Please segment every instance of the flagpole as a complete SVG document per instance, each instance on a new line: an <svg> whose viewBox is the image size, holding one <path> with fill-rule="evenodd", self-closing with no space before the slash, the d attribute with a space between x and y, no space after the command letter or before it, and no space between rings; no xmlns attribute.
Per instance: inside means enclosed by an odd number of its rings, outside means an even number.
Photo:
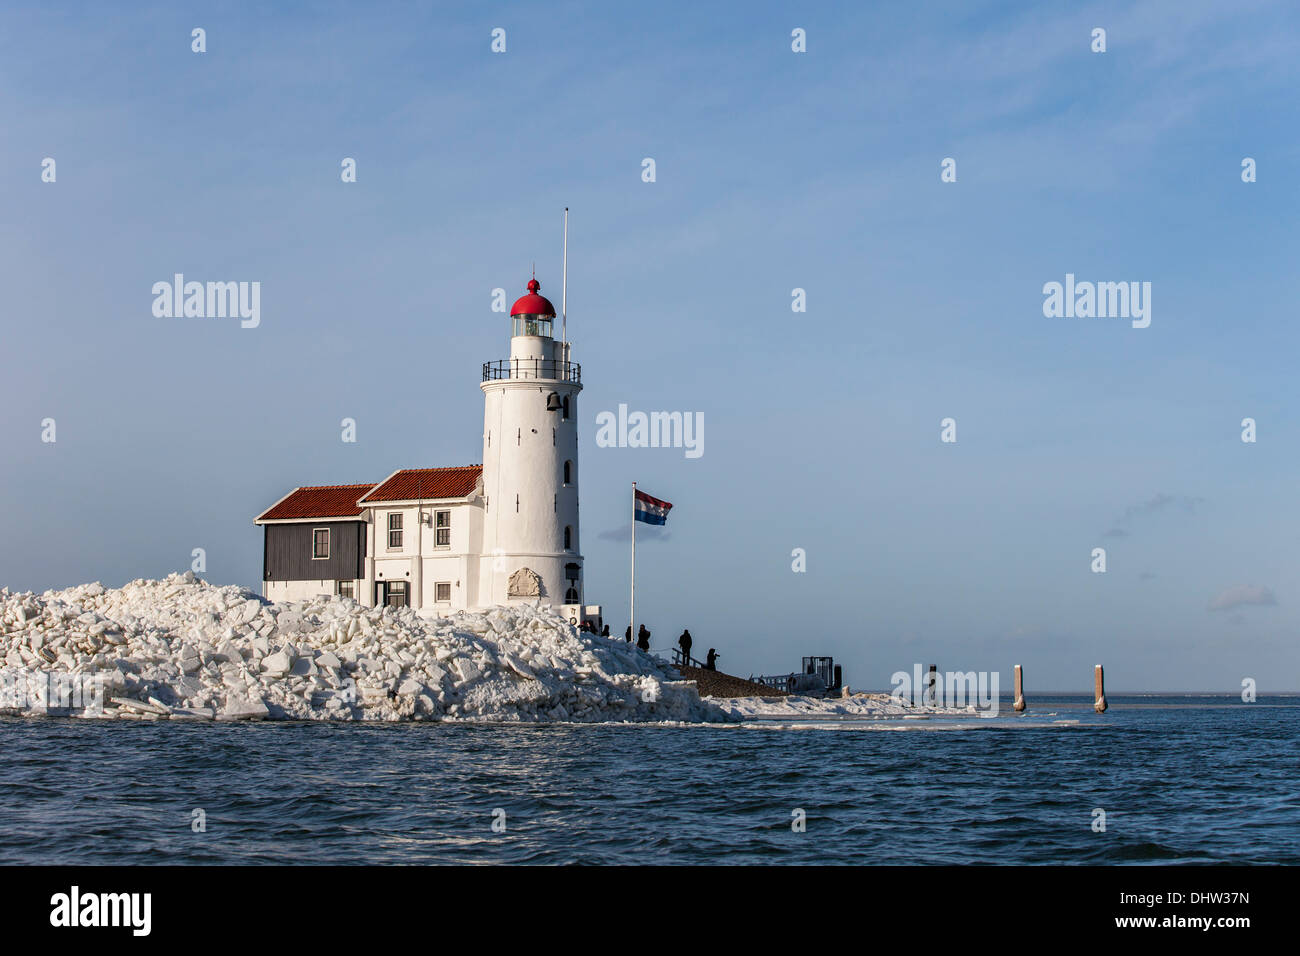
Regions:
<svg viewBox="0 0 1300 956"><path fill-rule="evenodd" d="M635 629L635 550L636 528L636 483L635 480L632 484L633 497L632 530L631 571L630 621L629 634L636 638Z"/></svg>
<svg viewBox="0 0 1300 956"><path fill-rule="evenodd" d="M568 362L567 323L567 239L568 207L565 207L564 212L562 284L562 342L564 346L563 361Z"/></svg>

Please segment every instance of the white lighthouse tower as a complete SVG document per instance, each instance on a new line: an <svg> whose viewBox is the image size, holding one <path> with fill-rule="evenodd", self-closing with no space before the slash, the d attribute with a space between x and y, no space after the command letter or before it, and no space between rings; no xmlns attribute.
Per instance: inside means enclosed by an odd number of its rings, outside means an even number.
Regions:
<svg viewBox="0 0 1300 956"><path fill-rule="evenodd" d="M586 618L599 620L599 608L583 608L583 558L580 550L577 417L577 400L581 387L579 364L570 361L569 344L552 337L556 312L534 276L511 310L510 358L484 363L482 386L485 402L483 446L483 542L479 589L479 604L537 603L564 606L563 613L576 623Z"/></svg>

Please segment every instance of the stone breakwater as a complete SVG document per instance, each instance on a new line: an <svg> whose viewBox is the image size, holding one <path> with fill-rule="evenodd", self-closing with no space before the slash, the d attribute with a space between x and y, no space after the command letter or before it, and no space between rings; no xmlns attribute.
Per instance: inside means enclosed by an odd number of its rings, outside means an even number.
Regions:
<svg viewBox="0 0 1300 956"><path fill-rule="evenodd" d="M117 590L95 583L37 595L0 589L0 713L66 715L123 719L440 720L536 722L557 721L721 721L736 718L704 699L668 665L630 645L580 633L547 607L516 606L433 617L405 609L366 607L339 597L273 605L243 587L213 587L188 572L158 581L136 580Z"/></svg>

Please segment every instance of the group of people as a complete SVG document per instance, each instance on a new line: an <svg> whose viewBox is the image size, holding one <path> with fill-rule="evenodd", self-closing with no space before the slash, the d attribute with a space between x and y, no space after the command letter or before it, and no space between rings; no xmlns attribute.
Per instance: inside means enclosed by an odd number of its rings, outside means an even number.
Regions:
<svg viewBox="0 0 1300 956"><path fill-rule="evenodd" d="M691 654L693 639L688 629L684 629L677 642L681 650L682 662L689 665L692 661ZM643 623L638 627L637 647L647 653L650 649L650 643L651 631ZM720 657L715 648L710 648L703 668L709 670L716 670L716 661ZM625 631L625 639L629 644L632 640L632 629L630 624ZM608 637L608 626L603 633Z"/></svg>
<svg viewBox="0 0 1300 956"><path fill-rule="evenodd" d="M682 632L677 641L681 650L682 662L688 665L692 663L691 653L693 639L688 629ZM583 621L578 626L580 631L607 638L611 637L608 623L599 629L593 621ZM636 646L643 651L649 652L651 632L642 623L638 629ZM716 661L720 656L714 648L709 648L703 667L708 670L716 670ZM625 631L625 641L632 643L632 629L630 624Z"/></svg>
<svg viewBox="0 0 1300 956"><path fill-rule="evenodd" d="M642 624L638 628L637 647L642 650L648 652L650 649L649 640L652 633ZM625 631L625 640L629 643L632 641L631 624Z"/></svg>

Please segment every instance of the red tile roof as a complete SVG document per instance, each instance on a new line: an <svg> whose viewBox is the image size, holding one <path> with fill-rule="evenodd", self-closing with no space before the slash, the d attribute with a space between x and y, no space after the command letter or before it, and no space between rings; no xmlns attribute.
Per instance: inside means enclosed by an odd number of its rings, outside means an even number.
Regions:
<svg viewBox="0 0 1300 956"><path fill-rule="evenodd" d="M482 473L482 464L455 467L420 469L399 470L363 497L362 504L366 505L377 502L424 499L463 498L473 493Z"/></svg>
<svg viewBox="0 0 1300 956"><path fill-rule="evenodd" d="M356 504L360 497L376 487L374 483L304 487L299 487L259 516L255 521L334 517L339 518L359 516L364 509Z"/></svg>

